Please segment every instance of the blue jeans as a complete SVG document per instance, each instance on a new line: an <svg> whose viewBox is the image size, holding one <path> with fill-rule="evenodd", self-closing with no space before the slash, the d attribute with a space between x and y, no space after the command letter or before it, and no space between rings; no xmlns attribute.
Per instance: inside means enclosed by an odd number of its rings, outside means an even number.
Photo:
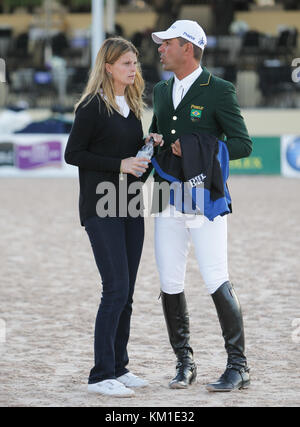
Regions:
<svg viewBox="0 0 300 427"><path fill-rule="evenodd" d="M114 379L128 372L125 366L129 363L127 348L130 332L130 322L132 311L133 296L136 277L142 251L144 236L144 217L135 218L127 217L123 218L119 217L109 218L92 217L86 220L84 224L89 237L98 269L102 279L102 296L95 324L94 346L95 364L89 375L89 385L107 379Z"/></svg>

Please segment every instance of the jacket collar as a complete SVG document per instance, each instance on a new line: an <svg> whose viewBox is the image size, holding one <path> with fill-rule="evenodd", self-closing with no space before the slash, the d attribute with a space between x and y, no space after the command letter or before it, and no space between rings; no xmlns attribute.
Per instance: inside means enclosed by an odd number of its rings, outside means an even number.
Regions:
<svg viewBox="0 0 300 427"><path fill-rule="evenodd" d="M165 82L167 89L169 108L175 111L179 110L192 100L196 96L197 96L210 85L211 78L211 74L204 66L201 74L192 85L179 104L175 110L173 105L172 94L174 81L174 77Z"/></svg>
<svg viewBox="0 0 300 427"><path fill-rule="evenodd" d="M185 93L187 92L192 85L197 79L201 74L203 70L201 66L198 67L198 68L181 80L177 79L177 78L174 74L174 79L173 88L174 90L174 85L177 85L179 88L180 84L184 89Z"/></svg>

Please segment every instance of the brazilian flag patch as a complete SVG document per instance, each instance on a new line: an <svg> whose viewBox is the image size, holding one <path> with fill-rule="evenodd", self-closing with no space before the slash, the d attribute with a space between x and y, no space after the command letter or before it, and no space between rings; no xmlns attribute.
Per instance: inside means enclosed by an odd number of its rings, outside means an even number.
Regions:
<svg viewBox="0 0 300 427"><path fill-rule="evenodd" d="M202 106L191 105L190 119L193 121L197 121L201 119L203 109L205 108Z"/></svg>

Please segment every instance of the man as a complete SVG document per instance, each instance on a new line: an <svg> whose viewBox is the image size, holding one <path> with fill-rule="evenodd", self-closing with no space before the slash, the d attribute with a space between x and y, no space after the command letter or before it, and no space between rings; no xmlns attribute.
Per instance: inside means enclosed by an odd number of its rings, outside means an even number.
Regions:
<svg viewBox="0 0 300 427"><path fill-rule="evenodd" d="M236 294L229 280L227 264L227 216L218 216L212 221L202 217L203 224L199 227L189 226L195 221L186 221L185 214L179 215L158 215L155 219L155 245L156 259L160 277L162 304L170 342L177 358L176 375L169 384L169 388L186 388L196 380L196 367L193 357L193 350L189 343L189 318L184 291L184 279L190 238L192 239L200 271L216 308L225 343L228 358L225 372L217 381L206 386L209 391L230 391L234 389L247 388L250 383L249 370L244 350L244 334L242 313ZM226 141L230 159L236 159L249 156L252 150L252 145L236 97L234 86L229 82L214 76L204 67L200 65L203 52L207 42L205 33L200 25L194 21L178 20L166 31L151 33L155 43L160 44L158 50L163 69L174 73L174 77L167 81L161 81L155 86L153 96L153 106L154 112L150 132L162 133L165 143L160 151L171 147L174 155L181 156L180 136L192 133L209 134ZM155 173L155 181L163 180Z"/></svg>

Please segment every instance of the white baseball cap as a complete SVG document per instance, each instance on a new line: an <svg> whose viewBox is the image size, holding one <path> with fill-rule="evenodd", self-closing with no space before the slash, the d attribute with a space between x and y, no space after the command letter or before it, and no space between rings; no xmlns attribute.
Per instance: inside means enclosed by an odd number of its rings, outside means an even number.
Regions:
<svg viewBox="0 0 300 427"><path fill-rule="evenodd" d="M176 38L181 37L189 41L202 49L206 46L207 42L207 38L205 33L201 26L195 21L187 20L178 20L172 24L166 31L156 32L152 32L152 38L155 43L160 44L164 41L163 40Z"/></svg>

